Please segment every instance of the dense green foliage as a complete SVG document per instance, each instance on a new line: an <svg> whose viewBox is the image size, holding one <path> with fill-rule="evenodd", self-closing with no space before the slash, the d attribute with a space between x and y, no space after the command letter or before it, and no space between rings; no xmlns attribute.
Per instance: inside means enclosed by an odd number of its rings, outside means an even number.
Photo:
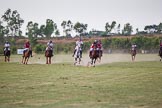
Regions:
<svg viewBox="0 0 162 108"><path fill-rule="evenodd" d="M118 38L112 37L114 38L109 37L111 38L106 38L102 40L103 49L106 50L110 49L113 50L117 49L122 50L130 50L131 46L133 43L137 44L137 48L139 51L142 50L149 50L153 52L154 53L158 53L156 52L159 48L159 43L162 38L160 37L149 37L139 36L135 36L137 37L129 38L131 37L126 38L122 38L121 36L121 38L117 37ZM55 53L59 53L61 52L68 53L72 53L75 47L75 43L73 42L74 43L59 44L59 43L55 45ZM87 52L90 48L90 47L93 42L93 40L86 42L84 42L83 48L83 52Z"/></svg>
<svg viewBox="0 0 162 108"><path fill-rule="evenodd" d="M140 36L136 36L134 37L116 37L111 37L105 38L101 40L102 42L103 47L104 51L107 50L117 50L115 49L122 50L126 50L126 52L127 54L131 47L131 44L136 43L137 45L137 49L140 54L141 50L147 50L151 53L157 53L157 51L159 48L159 43L162 38L162 37L152 37ZM75 42L70 42L72 43L54 43L54 52L55 54L60 53L73 53L75 46ZM44 53L46 46L46 44L40 44L35 40L33 40L35 44L33 47L33 51L36 53ZM16 53L16 48L21 48L19 44L19 46L15 44L15 42L14 38L12 38L9 40L11 44L11 51L12 53ZM83 52L85 52L89 51L90 47L93 42L93 39L92 39L89 41L84 42L83 47ZM3 52L1 51L0 51L1 54ZM23 46L22 44L21 46Z"/></svg>

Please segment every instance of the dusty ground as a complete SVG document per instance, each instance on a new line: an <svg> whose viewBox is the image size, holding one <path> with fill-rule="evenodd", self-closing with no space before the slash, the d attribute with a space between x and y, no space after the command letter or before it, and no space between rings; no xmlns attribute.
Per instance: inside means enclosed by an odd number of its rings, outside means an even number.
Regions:
<svg viewBox="0 0 162 108"><path fill-rule="evenodd" d="M96 62L96 65L111 63L116 62L132 62L131 59L131 55L129 54L104 54L102 58L101 62ZM52 64L59 63L69 63L73 65L74 61L74 57L73 59L72 54L57 54L56 56L55 54L53 58L52 56ZM146 61L159 61L160 57L156 54L137 54L135 61L135 62ZM46 59L44 55L40 55L34 54L34 57L30 58L29 60L29 64L44 64L46 63ZM87 66L88 62L90 62L91 61L88 55L89 54L83 54L83 57L80 65L85 66ZM11 62L16 62L21 63L22 55L12 55L11 58ZM4 56L0 56L0 62L4 62Z"/></svg>

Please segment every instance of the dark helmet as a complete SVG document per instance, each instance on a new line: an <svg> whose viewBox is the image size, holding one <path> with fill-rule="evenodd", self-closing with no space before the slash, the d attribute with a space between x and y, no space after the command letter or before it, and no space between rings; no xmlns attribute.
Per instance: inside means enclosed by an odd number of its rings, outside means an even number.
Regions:
<svg viewBox="0 0 162 108"><path fill-rule="evenodd" d="M50 43L52 43L52 40L50 40Z"/></svg>

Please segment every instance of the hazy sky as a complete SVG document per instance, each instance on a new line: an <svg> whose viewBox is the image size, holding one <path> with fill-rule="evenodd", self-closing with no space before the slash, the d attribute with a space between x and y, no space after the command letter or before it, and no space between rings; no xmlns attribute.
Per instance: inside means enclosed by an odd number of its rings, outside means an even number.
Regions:
<svg viewBox="0 0 162 108"><path fill-rule="evenodd" d="M145 25L154 24L159 24L162 20L162 0L0 0L0 15L1 17L8 8L10 8L13 12L13 10L17 10L20 15L21 18L25 20L25 22L22 27L23 27L23 35L25 32L24 28L25 29L28 22L31 21L36 22L40 24L45 24L47 18L48 19L49 18L53 20L57 25L61 33L62 33L62 27L60 26L62 21L65 20L71 20L74 24L78 21L85 24L85 23L88 24L88 30L94 29L101 30L105 30L104 26L105 26L106 22L109 22L116 21L118 26L119 22L122 26L128 22L132 25L134 29L139 28L139 30L143 30L143 29Z"/></svg>

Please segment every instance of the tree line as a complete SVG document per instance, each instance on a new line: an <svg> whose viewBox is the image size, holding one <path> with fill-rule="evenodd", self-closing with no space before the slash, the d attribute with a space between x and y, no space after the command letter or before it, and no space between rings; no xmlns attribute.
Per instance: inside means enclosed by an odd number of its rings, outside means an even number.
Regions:
<svg viewBox="0 0 162 108"><path fill-rule="evenodd" d="M80 36L84 36L88 37L95 36L103 36L108 37L108 39L103 40L103 45L104 49L109 48L115 49L116 48L124 48L128 49L132 41L132 40L127 39L123 38L109 38L110 37L108 36L114 35L131 36L131 35L133 31L133 27L130 23L126 23L123 28L120 27L122 26L115 21L105 23L105 31L100 31L93 29L89 32L87 31L88 25L80 22L73 23L71 20L66 20L68 21L63 20L60 25L63 29L63 35L66 37L71 37L73 31ZM25 37L22 34L21 28L24 22L17 10L15 10L7 9L1 17L0 22L0 43L3 44L7 37L14 37L10 39L11 44L16 46L16 42L15 38L18 37ZM29 21L26 26L26 34L31 42L33 47L35 47L35 50L39 52L43 51L44 47L44 45L40 45L37 43L37 39L42 38L50 39L53 35L60 37L60 31L57 26L57 23L55 22L51 19L46 19L46 20L45 24L41 25L40 26L37 22ZM150 38L142 37L143 35L148 34L154 34L156 33L161 34L162 32L162 23L157 24L159 25L152 24L154 25L146 25L144 29L144 31L139 31L136 27L136 32L137 36L142 36L140 37L136 37L134 41L139 44L138 47L144 49L148 49L148 47L153 49L153 48L158 48L159 38L154 37ZM63 52L68 53L73 48L75 44L71 42L71 46L67 45L56 45L56 52L60 53L61 49ZM88 51L91 42L85 42L84 47L84 51Z"/></svg>
<svg viewBox="0 0 162 108"><path fill-rule="evenodd" d="M63 20L60 25L63 29L63 35L67 37L72 35L72 31L75 31L76 34L81 35L95 35L93 34L102 35L110 35L113 33L115 33L115 35L131 35L133 31L133 26L129 23L124 24L124 26L122 29L120 24L116 24L118 23L115 21L110 22L106 22L104 26L105 26L105 31L98 32L100 31L93 29L92 30L88 32L87 30L88 26L88 24L86 24L79 22L74 23L70 20ZM24 21L20 16L20 15L17 10L15 10L7 9L2 16L0 20L0 35L2 39L4 35L5 36L22 36L22 33L21 28L24 22ZM53 36L60 36L60 31L57 27L57 23L56 23L51 19L46 19L46 20L45 24L41 25L40 26L37 22L29 21L26 26L26 35L30 38L46 37L49 38ZM136 33L138 34L145 33L162 33L162 23L159 23L159 25L154 25L156 24L151 25L147 25L144 27L144 31L139 31L137 27L136 29Z"/></svg>

